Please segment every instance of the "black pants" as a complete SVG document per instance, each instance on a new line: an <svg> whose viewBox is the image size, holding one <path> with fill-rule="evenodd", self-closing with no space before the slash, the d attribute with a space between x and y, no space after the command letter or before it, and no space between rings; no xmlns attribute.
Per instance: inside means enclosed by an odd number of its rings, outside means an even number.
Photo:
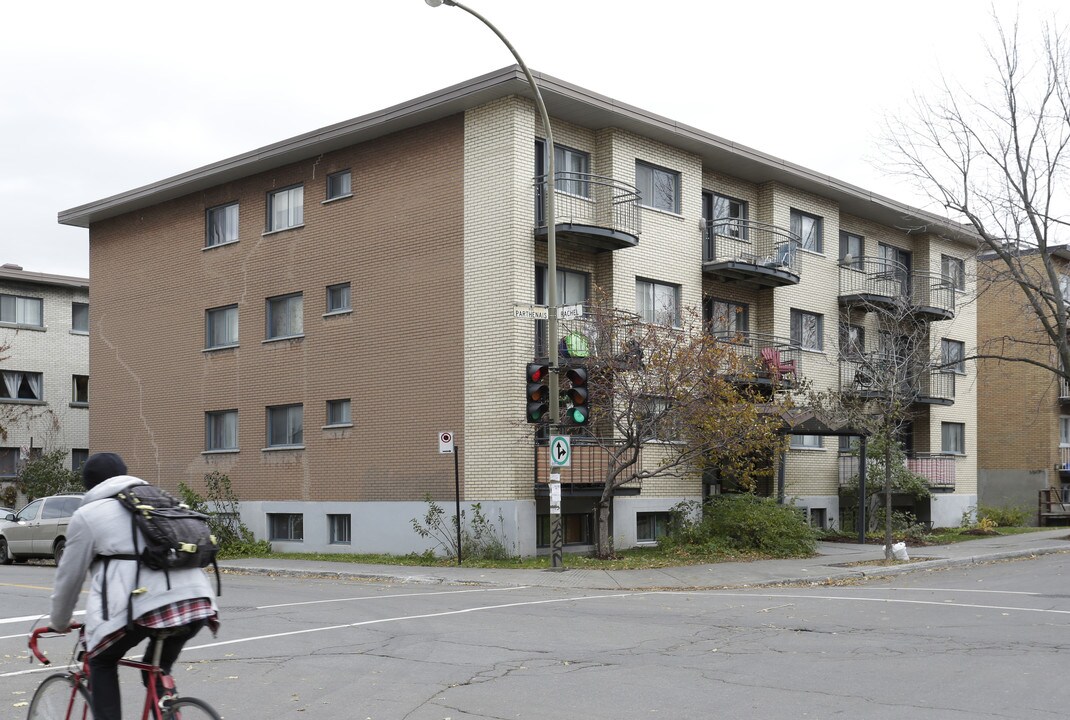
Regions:
<svg viewBox="0 0 1070 720"><path fill-rule="evenodd" d="M133 648L146 638L150 638L144 658L144 663L152 663L157 639L154 634L161 631L136 625L113 645L89 659L89 675L92 711L94 720L122 720L121 699L118 675L118 662ZM165 674L169 674L185 643L197 633L205 623L203 619L186 625L165 630L168 634L163 640L160 663ZM147 673L142 672L143 682L147 684Z"/></svg>

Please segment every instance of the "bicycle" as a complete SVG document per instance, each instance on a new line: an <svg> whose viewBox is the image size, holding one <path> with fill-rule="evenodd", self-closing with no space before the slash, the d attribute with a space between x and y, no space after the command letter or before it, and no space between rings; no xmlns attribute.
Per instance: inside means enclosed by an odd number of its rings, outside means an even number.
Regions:
<svg viewBox="0 0 1070 720"><path fill-rule="evenodd" d="M71 628L79 633L69 670L48 676L41 682L30 703L28 720L92 720L84 625L80 623L72 623ZM145 672L149 677L141 720L222 720L221 716L206 702L196 698L178 696L173 677L165 673L159 664L163 643L157 641L152 664L122 658L118 664ZM45 635L61 636L67 633L57 633L46 626L32 631L28 644L33 655L44 665L52 664L38 648L38 640ZM166 635L166 630L161 630L158 637L159 641ZM158 693L158 686L164 689L163 697Z"/></svg>

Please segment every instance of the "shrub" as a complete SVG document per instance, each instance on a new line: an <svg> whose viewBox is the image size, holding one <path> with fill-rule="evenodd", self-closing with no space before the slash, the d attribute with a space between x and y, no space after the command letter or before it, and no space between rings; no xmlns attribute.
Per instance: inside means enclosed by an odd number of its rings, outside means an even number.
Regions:
<svg viewBox="0 0 1070 720"><path fill-rule="evenodd" d="M233 557L239 557L269 554L271 550L271 543L265 540L256 540L252 532L240 519L239 501L231 486L229 476L217 471L204 475L207 496L202 496L184 483L179 484L180 499L192 509L209 516L209 524L218 542L222 554Z"/></svg>
<svg viewBox="0 0 1070 720"><path fill-rule="evenodd" d="M1025 508L1021 507L1008 507L980 506L977 511L979 521L988 520L994 523L999 527L1024 527L1032 516L1031 512Z"/></svg>
<svg viewBox="0 0 1070 720"><path fill-rule="evenodd" d="M461 546L464 558L475 559L505 560L516 556L506 545L503 515L499 509L497 528L484 514L480 503L473 503L471 507L472 519L468 525L464 525L465 511L461 510ZM422 520L414 517L411 521L414 532L422 538L432 538L448 558L456 558L458 554L458 524L456 515L447 515L446 511L432 499L430 495L425 495L427 508Z"/></svg>
<svg viewBox="0 0 1070 720"><path fill-rule="evenodd" d="M57 449L32 458L23 465L16 482L19 491L23 493L29 501L42 497L63 493L84 491L79 473L65 467L67 452L61 449Z"/></svg>
<svg viewBox="0 0 1070 720"><path fill-rule="evenodd" d="M702 512L696 516L693 505L684 502L673 509L673 521L666 544L689 545L710 545L742 552L755 551L774 557L785 557L809 555L815 551L815 532L794 506L778 504L774 499L745 494L712 496L702 507Z"/></svg>

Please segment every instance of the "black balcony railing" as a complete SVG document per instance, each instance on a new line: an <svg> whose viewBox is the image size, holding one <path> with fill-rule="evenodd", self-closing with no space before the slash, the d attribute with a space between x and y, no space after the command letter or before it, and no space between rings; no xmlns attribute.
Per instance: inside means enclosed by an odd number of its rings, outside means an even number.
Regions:
<svg viewBox="0 0 1070 720"><path fill-rule="evenodd" d="M951 455L928 453L912 453L905 460L905 465L909 471L926 479L931 488L954 489L956 484L955 465L955 456ZM842 487L853 481L859 474L859 456L855 454L841 453L839 457L839 482ZM883 478L876 478L869 475L874 469L871 463L867 472L867 484L871 486L883 482Z"/></svg>
<svg viewBox="0 0 1070 720"><path fill-rule="evenodd" d="M616 249L636 245L641 231L641 215L639 209L639 191L635 186L609 178L585 173L556 172L555 222L564 242L586 243L601 249ZM546 230L544 193L547 185L545 174L534 178L536 235L544 235Z"/></svg>
<svg viewBox="0 0 1070 720"><path fill-rule="evenodd" d="M703 264L707 270L715 273L730 267L736 272L746 272L748 265L758 274L775 275L784 275L786 280L798 282L800 264L798 251L801 244L799 237L787 229L756 221L733 218L724 218L706 221L704 229L704 249Z"/></svg>
<svg viewBox="0 0 1070 720"><path fill-rule="evenodd" d="M896 261L879 257L860 257L841 260L839 274L840 285L839 296L842 304L864 308L868 306L883 307L901 306L909 312L922 314L933 321L954 318L955 292L951 276L929 272L912 272L904 265Z"/></svg>
<svg viewBox="0 0 1070 720"><path fill-rule="evenodd" d="M878 353L868 353L860 355L846 356L839 359L840 392L855 394L871 398L887 398L897 393L904 400L918 403L949 405L955 402L955 374L945 370L923 365L911 366L904 361Z"/></svg>
<svg viewBox="0 0 1070 720"><path fill-rule="evenodd" d="M722 343L741 360L739 364L740 376L744 381L756 381L760 383L774 383L784 387L793 387L802 377L802 350L789 339L758 333L730 331L713 331L712 335L717 342Z"/></svg>

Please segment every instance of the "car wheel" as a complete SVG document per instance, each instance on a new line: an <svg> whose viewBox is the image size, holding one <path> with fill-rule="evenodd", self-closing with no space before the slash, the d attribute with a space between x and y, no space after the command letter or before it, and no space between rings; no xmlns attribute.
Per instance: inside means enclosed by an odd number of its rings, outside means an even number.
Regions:
<svg viewBox="0 0 1070 720"><path fill-rule="evenodd" d="M57 566L59 565L60 561L65 550L65 540L59 539L55 544L53 553Z"/></svg>
<svg viewBox="0 0 1070 720"><path fill-rule="evenodd" d="M12 560L8 552L8 544L6 538L0 536L0 564L6 565L11 564Z"/></svg>

